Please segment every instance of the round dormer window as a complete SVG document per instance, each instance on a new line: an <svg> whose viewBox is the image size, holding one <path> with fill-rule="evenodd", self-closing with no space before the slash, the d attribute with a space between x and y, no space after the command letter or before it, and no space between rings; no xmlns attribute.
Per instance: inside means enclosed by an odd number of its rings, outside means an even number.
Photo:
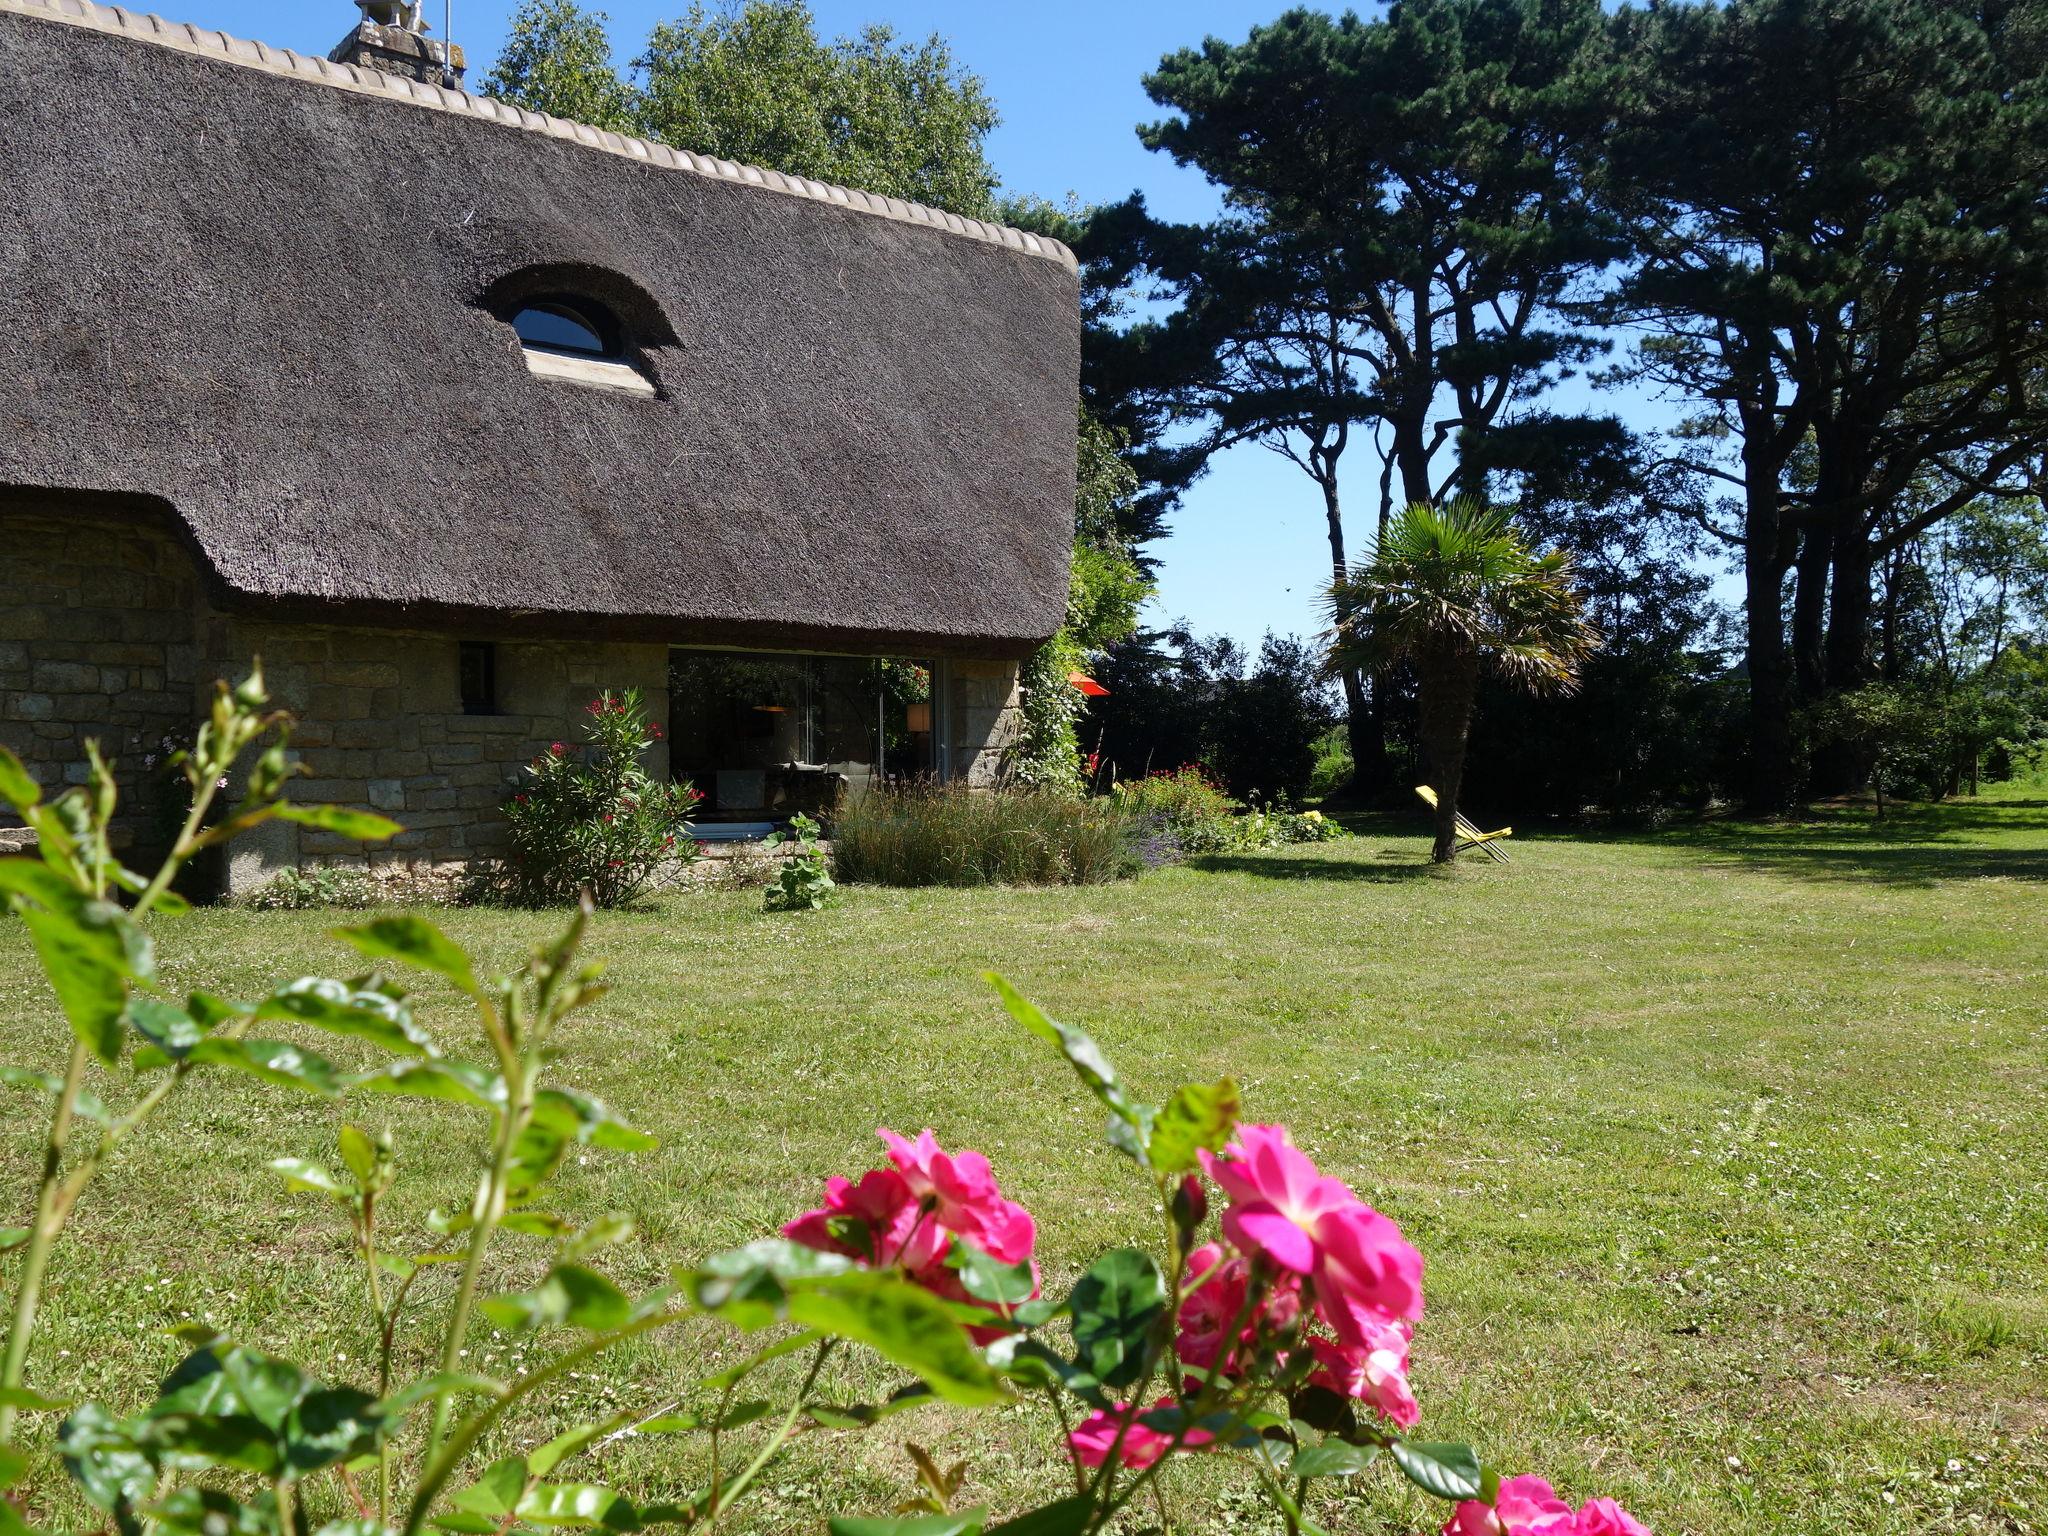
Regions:
<svg viewBox="0 0 2048 1536"><path fill-rule="evenodd" d="M613 339L618 331L608 316L590 306L566 300L548 299L526 304L511 317L511 325L525 347L578 356L600 358L615 357L619 351Z"/></svg>
<svg viewBox="0 0 2048 1536"><path fill-rule="evenodd" d="M655 385L630 356L624 329L605 307L584 298L554 295L523 300L498 312L518 337L529 371L541 379L647 396L656 394Z"/></svg>

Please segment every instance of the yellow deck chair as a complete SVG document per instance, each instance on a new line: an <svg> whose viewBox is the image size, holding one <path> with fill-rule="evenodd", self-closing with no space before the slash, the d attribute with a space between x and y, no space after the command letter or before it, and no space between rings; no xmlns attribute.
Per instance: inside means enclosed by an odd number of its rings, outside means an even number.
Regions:
<svg viewBox="0 0 2048 1536"><path fill-rule="evenodd" d="M1454 855L1476 847L1493 861L1504 864L1510 862L1507 852L1499 846L1499 841L1514 835L1511 827L1483 833L1461 813L1454 819L1459 838L1454 848ZM1415 787L1417 795L1434 811L1438 808L1438 797L1432 786L1423 785Z"/></svg>

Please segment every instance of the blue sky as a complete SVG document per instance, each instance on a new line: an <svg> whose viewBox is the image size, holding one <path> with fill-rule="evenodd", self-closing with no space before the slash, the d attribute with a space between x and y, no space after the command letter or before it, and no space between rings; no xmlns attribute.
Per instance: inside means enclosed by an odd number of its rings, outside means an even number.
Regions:
<svg viewBox="0 0 2048 1536"><path fill-rule="evenodd" d="M836 36L878 20L912 36L938 31L950 39L961 62L984 79L1004 118L987 147L1007 190L1100 203L1142 188L1156 213L1185 220L1206 216L1218 206L1213 188L1138 144L1134 127L1162 115L1141 90L1140 79L1164 54L1213 34L1236 40L1283 9L1285 0L846 0L811 0L822 31ZM1228 632L1252 644L1266 631L1309 633L1317 629L1316 598L1329 561L1319 492L1300 470L1267 450L1247 446L1220 457L1174 518L1172 536L1153 550L1163 564L1153 621L1186 618L1201 633ZM305 52L326 53L358 16L346 0L156 0L168 16ZM468 52L474 82L494 57L514 0L455 0L453 36ZM688 0L600 0L623 60L657 21L685 11ZM1353 525L1376 500L1377 465L1354 448ZM429 25L441 31L442 0L425 0Z"/></svg>

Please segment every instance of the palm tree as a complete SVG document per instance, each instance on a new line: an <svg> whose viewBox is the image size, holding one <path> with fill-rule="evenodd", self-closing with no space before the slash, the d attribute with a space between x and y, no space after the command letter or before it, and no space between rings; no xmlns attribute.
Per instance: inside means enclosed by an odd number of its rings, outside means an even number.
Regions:
<svg viewBox="0 0 2048 1536"><path fill-rule="evenodd" d="M1452 859L1457 839L1456 822L1469 725L1482 671L1534 691L1567 693L1576 688L1579 667L1599 642L1585 615L1568 556L1537 552L1526 543L1508 511L1467 496L1443 508L1416 502L1390 522L1367 558L1332 587L1327 604L1334 621L1327 657L1329 668L1383 669L1399 661L1412 666L1419 680L1420 737L1426 775L1438 796L1433 857L1440 863Z"/></svg>

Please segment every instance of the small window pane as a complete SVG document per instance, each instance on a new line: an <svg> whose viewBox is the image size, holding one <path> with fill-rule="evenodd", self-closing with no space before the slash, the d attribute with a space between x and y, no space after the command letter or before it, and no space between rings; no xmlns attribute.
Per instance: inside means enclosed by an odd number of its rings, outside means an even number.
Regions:
<svg viewBox="0 0 2048 1536"><path fill-rule="evenodd" d="M460 642L459 687L463 712L472 715L492 714L496 712L496 685L495 646L488 642Z"/></svg>
<svg viewBox="0 0 2048 1536"><path fill-rule="evenodd" d="M529 305L514 316L512 323L515 330L525 344L556 350L603 357L610 351L595 324L567 306L556 304Z"/></svg>

